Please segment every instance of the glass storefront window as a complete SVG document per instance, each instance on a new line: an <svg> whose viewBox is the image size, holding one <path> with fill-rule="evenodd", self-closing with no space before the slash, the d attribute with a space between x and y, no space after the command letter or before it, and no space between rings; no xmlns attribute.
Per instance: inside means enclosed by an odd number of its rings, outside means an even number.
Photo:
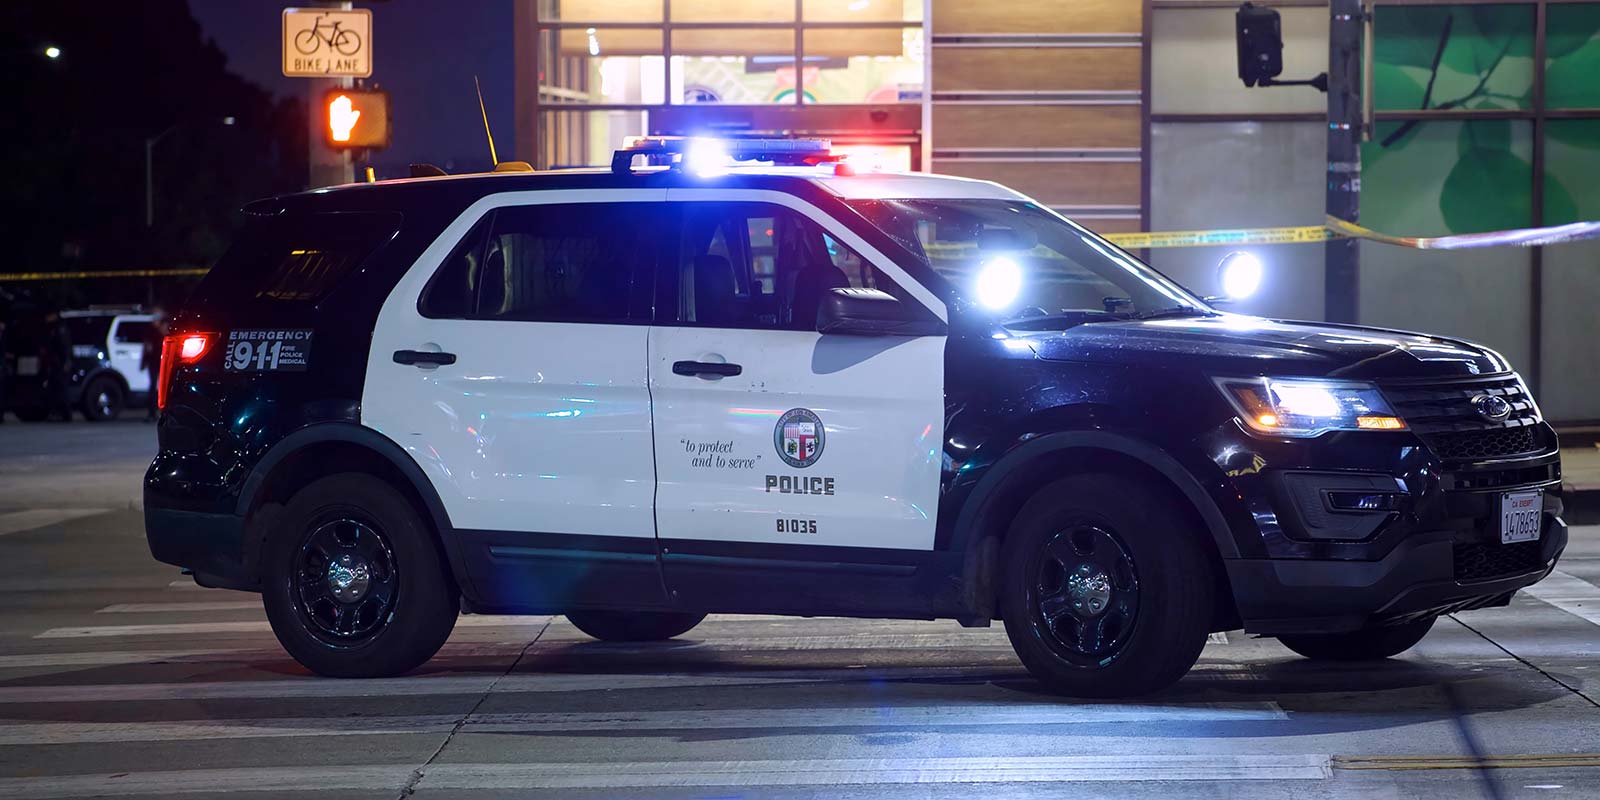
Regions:
<svg viewBox="0 0 1600 800"><path fill-rule="evenodd" d="M796 31L792 28L708 29L676 28L672 32L672 51L668 96L671 103L771 104L795 102L796 76L794 52Z"/></svg>
<svg viewBox="0 0 1600 800"><path fill-rule="evenodd" d="M1545 122L1546 142L1543 205L1543 224L1557 225L1580 221L1600 219L1600 193L1593 188L1600 185L1600 119L1558 119Z"/></svg>
<svg viewBox="0 0 1600 800"><path fill-rule="evenodd" d="M795 0L678 0L671 5L670 14L673 23L706 22L793 22L795 17Z"/></svg>
<svg viewBox="0 0 1600 800"><path fill-rule="evenodd" d="M1382 231L1426 236L1490 231L1530 226L1531 222L1532 173L1532 122L1525 120L1433 120L1425 121L1378 121L1372 141L1362 145L1361 223Z"/></svg>
<svg viewBox="0 0 1600 800"><path fill-rule="evenodd" d="M665 101L665 61L662 54L662 33L657 29L561 28L540 31L539 91L541 104L659 104Z"/></svg>
<svg viewBox="0 0 1600 800"><path fill-rule="evenodd" d="M1546 103L1548 108L1600 108L1600 3L1549 4L1547 11L1546 70Z"/></svg>
<svg viewBox="0 0 1600 800"><path fill-rule="evenodd" d="M538 20L545 22L625 22L630 23L659 22L663 20L663 0L537 0Z"/></svg>
<svg viewBox="0 0 1600 800"><path fill-rule="evenodd" d="M562 110L541 112L540 119L544 163L548 169L609 165L613 152L622 148L624 137L647 134L649 112L644 110Z"/></svg>
<svg viewBox="0 0 1600 800"><path fill-rule="evenodd" d="M808 29L804 32L804 60L801 75L805 103L891 103L920 101L923 77L923 31L918 28Z"/></svg>
<svg viewBox="0 0 1600 800"><path fill-rule="evenodd" d="M1381 5L1376 8L1373 79L1375 108L1382 110L1449 109L1520 109L1530 107L1533 80L1534 10L1533 4L1467 4L1459 5Z"/></svg>
<svg viewBox="0 0 1600 800"><path fill-rule="evenodd" d="M805 22L848 22L852 23L881 22L922 21L923 0L804 0L802 7L802 16Z"/></svg>

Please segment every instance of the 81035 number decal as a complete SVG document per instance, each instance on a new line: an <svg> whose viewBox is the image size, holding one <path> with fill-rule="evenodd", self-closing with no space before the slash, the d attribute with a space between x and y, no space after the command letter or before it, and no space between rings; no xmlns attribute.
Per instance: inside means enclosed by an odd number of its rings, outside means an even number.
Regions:
<svg viewBox="0 0 1600 800"><path fill-rule="evenodd" d="M776 520L777 533L817 534L817 521L813 519L780 518Z"/></svg>

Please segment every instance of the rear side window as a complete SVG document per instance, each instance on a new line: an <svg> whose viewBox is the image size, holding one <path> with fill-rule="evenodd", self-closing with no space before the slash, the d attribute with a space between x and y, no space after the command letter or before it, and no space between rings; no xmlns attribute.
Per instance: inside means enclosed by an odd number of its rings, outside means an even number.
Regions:
<svg viewBox="0 0 1600 800"><path fill-rule="evenodd" d="M317 303L326 297L391 238L399 228L401 216L390 213L319 213L275 216L255 219L207 275L197 293L208 303Z"/></svg>
<svg viewBox="0 0 1600 800"><path fill-rule="evenodd" d="M115 330L115 340L122 344L142 344L149 333L152 324L146 321L128 320L119 323Z"/></svg>
<svg viewBox="0 0 1600 800"><path fill-rule="evenodd" d="M594 204L519 206L500 209L474 227L440 267L424 292L419 309L427 317L601 323L649 320L650 279L659 246L659 210L650 204L600 203Z"/></svg>

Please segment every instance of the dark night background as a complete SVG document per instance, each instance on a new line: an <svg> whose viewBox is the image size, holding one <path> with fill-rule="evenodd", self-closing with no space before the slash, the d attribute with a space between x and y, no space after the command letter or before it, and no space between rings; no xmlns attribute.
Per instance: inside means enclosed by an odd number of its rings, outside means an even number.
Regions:
<svg viewBox="0 0 1600 800"><path fill-rule="evenodd" d="M229 0L147 0L136 3L25 0L0 7L0 35L8 76L1 90L9 121L0 128L0 156L4 165L4 210L12 245L0 273L208 266L226 247L242 204L257 197L307 188L307 81L280 75L281 3ZM490 163L471 77L480 76L499 152L508 157L512 143L512 10L510 0L436 3L394 1L356 4L373 10L374 73L369 83L391 92L393 138L390 149L370 155L379 177L402 177L409 162L432 162L452 171L483 169ZM189 283L169 278L0 283L0 313L8 306L135 302L169 305L180 303ZM155 225L144 228L144 141L176 125L154 151ZM45 58L45 46L60 47L60 59Z"/></svg>

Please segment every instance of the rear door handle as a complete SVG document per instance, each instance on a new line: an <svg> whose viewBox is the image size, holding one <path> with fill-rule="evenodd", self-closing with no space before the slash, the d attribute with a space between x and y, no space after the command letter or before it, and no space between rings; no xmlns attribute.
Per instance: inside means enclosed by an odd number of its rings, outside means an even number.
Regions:
<svg viewBox="0 0 1600 800"><path fill-rule="evenodd" d="M684 361L678 361L673 364L672 370L674 374L689 376L702 376L711 375L725 377L736 376L742 374L742 368L739 364L714 362Z"/></svg>
<svg viewBox="0 0 1600 800"><path fill-rule="evenodd" d="M393 353L393 361L398 364L406 365L431 366L453 365L457 358L455 354L446 352L420 351L416 350L398 350Z"/></svg>

